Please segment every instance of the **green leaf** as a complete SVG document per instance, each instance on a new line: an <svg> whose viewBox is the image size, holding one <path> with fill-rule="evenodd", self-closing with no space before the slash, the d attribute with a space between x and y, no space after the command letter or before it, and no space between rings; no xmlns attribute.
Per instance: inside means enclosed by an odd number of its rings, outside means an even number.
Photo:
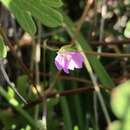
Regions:
<svg viewBox="0 0 130 130"><path fill-rule="evenodd" d="M7 96L10 103L11 104L15 106L18 106L19 104L17 100L15 98L15 94L12 88L8 87L8 89Z"/></svg>
<svg viewBox="0 0 130 130"><path fill-rule="evenodd" d="M21 0L23 1L21 2L25 9L29 11L32 15L33 17L37 19L43 24L49 27L56 27L62 24L63 18L62 20L62 15L56 10L50 7L43 4L42 4L40 0L27 0L29 1L25 0Z"/></svg>
<svg viewBox="0 0 130 130"><path fill-rule="evenodd" d="M126 38L130 38L130 20L129 20L126 25L126 27L124 31L124 35Z"/></svg>
<svg viewBox="0 0 130 130"><path fill-rule="evenodd" d="M121 122L119 121L115 121L113 122L109 125L109 126L107 130L122 130L120 129L121 127Z"/></svg>
<svg viewBox="0 0 130 130"><path fill-rule="evenodd" d="M36 32L36 27L34 22L29 12L27 12L23 7L22 9L23 5L22 7L21 2L20 0L2 0L2 2L13 14L20 25L24 30L32 35Z"/></svg>
<svg viewBox="0 0 130 130"><path fill-rule="evenodd" d="M19 105L18 101L14 98L10 98L12 99L9 99L9 103L13 105L14 106L19 106Z"/></svg>
<svg viewBox="0 0 130 130"><path fill-rule="evenodd" d="M55 106L59 103L59 98L56 98L52 99L48 99L47 102L48 111L47 118L47 126L48 130L55 130L59 128L59 120L55 118L54 114L54 110ZM53 124L52 122L53 120Z"/></svg>
<svg viewBox="0 0 130 130"><path fill-rule="evenodd" d="M69 108L69 105L67 100L66 97L61 97L60 100L61 109L62 109L63 118L65 126L64 125L65 129L66 130L72 130L73 128L72 122L71 115ZM64 90L63 85L60 80L58 83L59 90L62 91Z"/></svg>
<svg viewBox="0 0 130 130"><path fill-rule="evenodd" d="M45 120L37 120L36 125L37 123L38 130L45 130L46 128L46 122L43 121Z"/></svg>
<svg viewBox="0 0 130 130"><path fill-rule="evenodd" d="M128 81L120 85L114 90L113 89L111 103L112 109L115 114L117 117L122 119L123 118L127 115L127 119L128 117L130 120L130 80L128 80Z"/></svg>
<svg viewBox="0 0 130 130"><path fill-rule="evenodd" d="M74 130L79 130L78 126L74 126Z"/></svg>
<svg viewBox="0 0 130 130"><path fill-rule="evenodd" d="M27 87L28 79L27 75L22 75L18 77L16 81L16 85L19 92L21 92L23 96L26 96L27 92L26 93L27 88L26 90Z"/></svg>
<svg viewBox="0 0 130 130"><path fill-rule="evenodd" d="M31 130L31 128L28 124L25 129L26 130Z"/></svg>
<svg viewBox="0 0 130 130"><path fill-rule="evenodd" d="M10 128L14 125L14 121L16 124L16 118L13 118L14 116L12 111L10 111L3 109L5 110L1 109L0 110L0 114L1 112L0 117L0 121L4 126L5 127L1 130L13 130ZM13 120L12 121L12 119L13 119Z"/></svg>
<svg viewBox="0 0 130 130"><path fill-rule="evenodd" d="M130 126L129 119L126 120L116 121L115 121L110 124L107 130L130 130Z"/></svg>
<svg viewBox="0 0 130 130"><path fill-rule="evenodd" d="M0 35L0 58L3 58L1 59L6 58L7 54L7 47L6 47L3 39Z"/></svg>
<svg viewBox="0 0 130 130"><path fill-rule="evenodd" d="M36 30L36 26L32 18L32 16L38 20L43 24L49 27L56 27L62 24L63 20L62 15L54 8L59 8L62 4L61 0L28 0L1 0L1 1L13 14L18 22L24 30L32 35L35 34Z"/></svg>
<svg viewBox="0 0 130 130"><path fill-rule="evenodd" d="M7 96L10 98L8 99L13 98L14 98L15 94L12 88L8 87L8 89Z"/></svg>
<svg viewBox="0 0 130 130"><path fill-rule="evenodd" d="M41 0L41 2L45 5L52 7L57 8L61 7L63 4L61 0Z"/></svg>

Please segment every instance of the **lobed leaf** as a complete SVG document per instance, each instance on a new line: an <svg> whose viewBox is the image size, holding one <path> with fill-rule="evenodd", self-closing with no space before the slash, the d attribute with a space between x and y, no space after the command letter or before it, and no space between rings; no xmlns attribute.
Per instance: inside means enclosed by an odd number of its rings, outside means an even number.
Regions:
<svg viewBox="0 0 130 130"><path fill-rule="evenodd" d="M111 103L112 109L115 114L117 117L122 119L123 118L126 116L130 119L130 101L129 103L130 99L130 80L128 80L128 81L120 85L113 91L112 96Z"/></svg>
<svg viewBox="0 0 130 130"><path fill-rule="evenodd" d="M1 1L9 10L13 14L20 25L24 30L32 35L34 35L36 32L36 26L32 18L32 16L38 20L43 24L49 27L56 27L62 24L63 18L62 20L62 15L55 9L53 8L58 8L63 5L62 4L61 0L1 0Z"/></svg>
<svg viewBox="0 0 130 130"><path fill-rule="evenodd" d="M22 9L23 5L22 7L21 2L20 0L2 0L2 2L13 14L20 25L24 30L32 35L36 32L36 27L34 22L30 14L23 8Z"/></svg>
<svg viewBox="0 0 130 130"><path fill-rule="evenodd" d="M37 0L33 1L35 0L31 0L25 1L27 0L22 0L22 4L26 10L28 10L34 18L38 19L41 23L49 27L56 27L62 24L63 18L62 20L62 15L56 10L52 8L41 3L41 1Z"/></svg>
<svg viewBox="0 0 130 130"><path fill-rule="evenodd" d="M129 20L126 25L126 27L124 31L124 35L126 38L130 38L130 20Z"/></svg>
<svg viewBox="0 0 130 130"><path fill-rule="evenodd" d="M112 122L109 126L107 130L120 130L121 126L121 122L119 121L116 121Z"/></svg>

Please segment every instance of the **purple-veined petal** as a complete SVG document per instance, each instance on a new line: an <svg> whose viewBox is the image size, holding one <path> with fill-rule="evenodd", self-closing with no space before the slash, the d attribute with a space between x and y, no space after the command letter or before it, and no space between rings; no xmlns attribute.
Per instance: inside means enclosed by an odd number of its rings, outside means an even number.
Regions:
<svg viewBox="0 0 130 130"><path fill-rule="evenodd" d="M73 64L75 68L82 68L83 60L84 62L84 57L78 52L71 52Z"/></svg>
<svg viewBox="0 0 130 130"><path fill-rule="evenodd" d="M58 54L55 59L55 61L57 61L62 67L63 69L65 67L66 69L67 65L67 61L68 62L65 58L63 54L58 53Z"/></svg>
<svg viewBox="0 0 130 130"><path fill-rule="evenodd" d="M69 73L68 68L69 63L67 59L65 58L64 57L64 61L63 68L64 72L68 74Z"/></svg>
<svg viewBox="0 0 130 130"><path fill-rule="evenodd" d="M57 57L56 55L55 61L60 62L62 61L62 56L58 53Z"/></svg>
<svg viewBox="0 0 130 130"><path fill-rule="evenodd" d="M63 68L64 72L68 74L69 72L68 68Z"/></svg>
<svg viewBox="0 0 130 130"><path fill-rule="evenodd" d="M58 70L62 70L62 66L58 63L60 62L55 61L55 64Z"/></svg>
<svg viewBox="0 0 130 130"><path fill-rule="evenodd" d="M78 52L70 52L70 54L72 57L72 59L76 61L77 60L79 62L83 62L84 60L84 59L83 55Z"/></svg>
<svg viewBox="0 0 130 130"><path fill-rule="evenodd" d="M55 64L58 70L62 70L63 68L64 72L69 73L68 68L68 62L66 58L65 58L63 54L58 53L58 54L55 59Z"/></svg>

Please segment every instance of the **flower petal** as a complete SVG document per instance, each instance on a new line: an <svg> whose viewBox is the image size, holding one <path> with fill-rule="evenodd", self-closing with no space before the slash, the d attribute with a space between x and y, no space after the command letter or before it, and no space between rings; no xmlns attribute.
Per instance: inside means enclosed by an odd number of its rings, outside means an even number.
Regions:
<svg viewBox="0 0 130 130"><path fill-rule="evenodd" d="M64 72L68 74L69 72L68 68L63 68Z"/></svg>
<svg viewBox="0 0 130 130"><path fill-rule="evenodd" d="M67 73L68 75L69 71L70 70L74 70L74 68L79 68L77 69L82 68L83 60L84 62L84 57L78 52L61 52L63 53L58 53L58 54L55 59L55 64L58 70L62 70L63 69L65 73Z"/></svg>
<svg viewBox="0 0 130 130"><path fill-rule="evenodd" d="M55 64L58 70L62 70L62 66L58 63L60 62L55 61Z"/></svg>
<svg viewBox="0 0 130 130"><path fill-rule="evenodd" d="M84 62L84 57L78 52L71 52L72 60L75 68L82 68L83 60Z"/></svg>
<svg viewBox="0 0 130 130"><path fill-rule="evenodd" d="M68 63L69 63L67 59L65 58L63 54L58 53L58 54L55 59L55 64L58 70L59 70L63 69L65 73L69 73L68 68Z"/></svg>
<svg viewBox="0 0 130 130"><path fill-rule="evenodd" d="M71 60L68 65L68 69L73 70L74 70L75 66L75 62L71 59Z"/></svg>
<svg viewBox="0 0 130 130"><path fill-rule="evenodd" d="M59 62L59 64L62 60L62 56L59 54L58 54L55 59L55 61Z"/></svg>

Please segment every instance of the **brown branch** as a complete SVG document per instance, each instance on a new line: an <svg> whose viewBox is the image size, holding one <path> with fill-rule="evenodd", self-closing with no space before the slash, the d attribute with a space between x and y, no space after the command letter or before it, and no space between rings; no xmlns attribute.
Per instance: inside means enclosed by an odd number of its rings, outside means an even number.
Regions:
<svg viewBox="0 0 130 130"><path fill-rule="evenodd" d="M79 33L82 26L85 20L87 15L90 8L93 3L93 0L87 0L85 4L86 4L83 12L77 24L76 33L78 33ZM77 34L77 35L78 35L79 34Z"/></svg>
<svg viewBox="0 0 130 130"><path fill-rule="evenodd" d="M130 44L130 39L126 40L115 40L108 42L103 41L101 42L94 41L90 41L90 45L97 47L98 46L103 46L116 45L118 46L126 44ZM49 40L47 42L48 45L61 47L61 46L69 44L69 41L68 43L59 41Z"/></svg>
<svg viewBox="0 0 130 130"><path fill-rule="evenodd" d="M116 45L118 46L126 44L130 44L130 39L126 40L115 40L107 42L103 41L99 42L95 41L90 42L91 45L96 46L103 46Z"/></svg>
<svg viewBox="0 0 130 130"><path fill-rule="evenodd" d="M130 39L126 40L114 40L109 42L101 41L103 42L98 41L100 42L94 41L90 41L90 45L94 46L92 47L105 46L109 46L114 45L119 46L127 44L130 44ZM65 42L53 40L47 40L48 47L49 46L53 46L51 47L55 46L53 47L59 47L59 48L65 45L69 45L71 43L69 42ZM27 41L23 41L22 45L20 42L18 42L19 46L29 46L33 43L29 42L28 44L23 44L25 43L23 42L27 43L25 42Z"/></svg>
<svg viewBox="0 0 130 130"><path fill-rule="evenodd" d="M48 89L47 88L46 93L50 93L53 89L57 82L60 77L61 73L61 71L58 71L56 75L55 74L55 79L54 80L50 85Z"/></svg>
<svg viewBox="0 0 130 130"><path fill-rule="evenodd" d="M89 51L85 51L84 53L89 56L98 56L107 57L118 58L122 58L127 57L128 58L129 57L130 59L130 54L129 53L119 54L115 53L103 52L97 53L99 52ZM60 44L60 45L64 45L62 44L64 43ZM120 43L121 43L121 42L120 41ZM128 42L127 41L127 43L128 43ZM107 44L108 44L108 43L107 42Z"/></svg>
<svg viewBox="0 0 130 130"><path fill-rule="evenodd" d="M85 3L86 1L84 10L78 22L77 23L75 35L73 36L70 42L70 43L74 44L76 38L79 34L82 26L84 22L90 8L93 2L93 0L86 0Z"/></svg>
<svg viewBox="0 0 130 130"><path fill-rule="evenodd" d="M68 96L76 94L90 92L94 92L95 91L94 88L91 87L87 88L89 87L85 87L81 88L74 89L68 90L66 90L62 92L57 93L59 92L49 93L46 94L46 98L50 98L54 97L58 95L59 96ZM26 108L32 108L32 107L37 105L38 104L42 103L43 102L42 98L40 98L36 99L36 100L31 102L25 106L23 107Z"/></svg>
<svg viewBox="0 0 130 130"><path fill-rule="evenodd" d="M101 56L105 57L118 58L126 58L124 57L130 58L130 54L128 53L119 54L115 53L101 52L102 53L94 52L95 51L89 52L90 51L86 52L88 51L84 52L86 55L91 56Z"/></svg>

